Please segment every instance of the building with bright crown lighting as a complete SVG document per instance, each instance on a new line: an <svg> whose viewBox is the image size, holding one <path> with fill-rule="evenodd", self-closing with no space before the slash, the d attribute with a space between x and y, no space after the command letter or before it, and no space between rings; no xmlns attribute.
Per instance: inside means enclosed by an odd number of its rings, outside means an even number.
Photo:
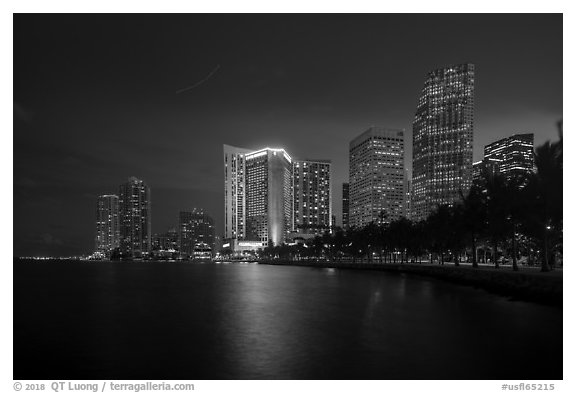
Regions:
<svg viewBox="0 0 576 393"><path fill-rule="evenodd" d="M270 241L275 245L282 244L293 228L292 159L284 149L265 148L245 155L245 190L246 206L245 210L246 230L245 239L249 241L258 241L265 247Z"/></svg>
<svg viewBox="0 0 576 393"><path fill-rule="evenodd" d="M276 245L288 241L290 234L319 233L330 229L332 213L331 182L331 162L327 160L294 160L284 149L267 147L255 151L224 145L224 161L225 177L224 182L225 218L223 248L229 247L236 251L246 251L265 247L271 242Z"/></svg>

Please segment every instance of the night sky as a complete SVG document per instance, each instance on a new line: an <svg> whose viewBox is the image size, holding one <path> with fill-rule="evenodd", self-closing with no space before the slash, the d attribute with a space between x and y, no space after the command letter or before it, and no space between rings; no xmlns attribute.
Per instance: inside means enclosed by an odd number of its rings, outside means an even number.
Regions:
<svg viewBox="0 0 576 393"><path fill-rule="evenodd" d="M152 232L163 232L177 225L178 211L203 206L217 221L217 235L222 233L223 209L223 143L246 148L283 147L294 157L333 160L333 208L340 224L341 184L348 179L348 142L372 125L407 129L407 167L411 167L411 127L417 101L428 71L451 64L469 62L476 64L474 160L481 159L484 144L515 133L534 132L536 145L557 137L556 122L562 118L562 14L534 15L440 15L393 15L387 14L317 15L20 15L14 17L14 255L75 255L94 251L95 201L97 194L118 193L118 186L130 176L140 177L152 187Z"/></svg>

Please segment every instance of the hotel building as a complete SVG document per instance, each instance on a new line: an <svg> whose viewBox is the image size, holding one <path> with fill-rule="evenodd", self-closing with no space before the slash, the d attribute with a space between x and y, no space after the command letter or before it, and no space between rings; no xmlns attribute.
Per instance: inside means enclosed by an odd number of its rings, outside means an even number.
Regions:
<svg viewBox="0 0 576 393"><path fill-rule="evenodd" d="M258 242L265 247L270 240L275 246L284 242L287 234L291 232L293 226L292 159L284 149L277 149L265 148L245 155L245 219L246 225L245 240Z"/></svg>
<svg viewBox="0 0 576 393"><path fill-rule="evenodd" d="M226 145L224 145L224 185L225 183L224 196L225 211L224 214L224 239L244 239L246 227L245 224L245 208L246 204L245 197L245 155L251 152L250 150Z"/></svg>
<svg viewBox="0 0 576 393"><path fill-rule="evenodd" d="M294 234L319 233L330 229L332 212L331 203L331 163L327 160L295 160L283 149L266 148L255 151L224 145L224 159L225 223L223 245L224 249L230 248L234 252L252 251L265 247L271 242L276 245L286 242Z"/></svg>

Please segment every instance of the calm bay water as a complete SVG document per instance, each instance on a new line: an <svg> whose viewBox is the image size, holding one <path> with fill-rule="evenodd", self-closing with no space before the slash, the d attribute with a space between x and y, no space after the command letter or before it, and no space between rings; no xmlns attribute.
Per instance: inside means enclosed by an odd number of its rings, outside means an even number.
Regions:
<svg viewBox="0 0 576 393"><path fill-rule="evenodd" d="M562 379L562 309L507 299L484 291L428 278L378 272L248 264L137 263L102 262L14 262L14 379L453 379Z"/></svg>

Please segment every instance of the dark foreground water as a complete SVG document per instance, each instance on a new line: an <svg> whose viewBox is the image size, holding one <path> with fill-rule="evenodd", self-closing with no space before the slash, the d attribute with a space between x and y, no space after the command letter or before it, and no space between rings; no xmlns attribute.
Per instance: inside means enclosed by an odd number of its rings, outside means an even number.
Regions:
<svg viewBox="0 0 576 393"><path fill-rule="evenodd" d="M562 379L562 309L507 299L478 290L432 279L381 272L245 264L14 262L14 379L511 379Z"/></svg>

